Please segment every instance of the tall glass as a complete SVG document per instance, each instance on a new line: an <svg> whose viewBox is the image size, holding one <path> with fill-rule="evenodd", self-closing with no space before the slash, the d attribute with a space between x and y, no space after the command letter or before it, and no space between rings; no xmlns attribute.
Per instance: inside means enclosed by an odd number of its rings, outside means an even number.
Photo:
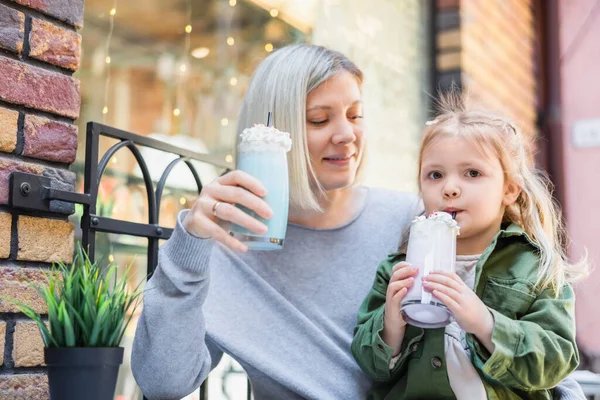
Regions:
<svg viewBox="0 0 600 400"><path fill-rule="evenodd" d="M272 208L273 216L269 219L263 219L252 211L242 206L238 207L267 226L268 230L266 234L260 235L249 231L245 228L235 224L232 225L230 234L248 246L252 250L277 250L283 248L288 220L289 198L289 181L288 174L287 153L291 148L291 140L289 134L263 125L257 125L243 131L238 149L237 168L257 178L267 188L267 195L262 199Z"/></svg>
<svg viewBox="0 0 600 400"><path fill-rule="evenodd" d="M402 302L402 310L405 320L411 325L424 328L437 328L447 326L452 320L452 315L449 309L436 297L431 292L423 290L422 278L434 271L454 272L456 257L456 237L459 231L457 223L452 218L450 214L443 212L436 212L426 219L423 215L413 221L410 230L406 261L419 270L413 285L408 291Z"/></svg>

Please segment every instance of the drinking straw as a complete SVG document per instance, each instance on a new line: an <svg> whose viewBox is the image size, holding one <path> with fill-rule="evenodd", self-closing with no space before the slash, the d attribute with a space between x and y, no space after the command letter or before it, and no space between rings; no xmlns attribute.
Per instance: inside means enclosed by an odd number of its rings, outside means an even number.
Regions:
<svg viewBox="0 0 600 400"><path fill-rule="evenodd" d="M268 112L267 125L265 126L269 127L271 126L272 118L272 112Z"/></svg>

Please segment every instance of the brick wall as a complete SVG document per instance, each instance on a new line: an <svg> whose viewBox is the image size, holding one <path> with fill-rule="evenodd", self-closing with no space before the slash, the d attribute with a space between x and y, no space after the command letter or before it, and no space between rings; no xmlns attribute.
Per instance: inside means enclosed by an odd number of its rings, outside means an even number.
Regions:
<svg viewBox="0 0 600 400"><path fill-rule="evenodd" d="M80 64L81 37L77 32L83 22L83 0L0 0L0 296L12 297L29 305L42 314L46 309L44 303L27 285L27 280L35 282L43 280L43 271L56 261L71 262L73 254L74 229L63 214L21 212L8 206L10 172L21 171L53 177L63 189L73 188L76 176L67 169L76 157L78 127L73 123L80 113L80 96L79 81L71 76ZM43 351L41 337L36 327L10 303L0 301L0 350L5 349L0 355L0 399L48 398L47 382L43 361Z"/></svg>
<svg viewBox="0 0 600 400"><path fill-rule="evenodd" d="M436 66L437 81L442 88L447 87L454 80L470 93L473 100L482 105L507 115L515 121L525 133L532 136L536 134L536 85L534 77L534 47L535 31L530 0L483 1L477 0L437 0L436 36L435 40L437 49Z"/></svg>

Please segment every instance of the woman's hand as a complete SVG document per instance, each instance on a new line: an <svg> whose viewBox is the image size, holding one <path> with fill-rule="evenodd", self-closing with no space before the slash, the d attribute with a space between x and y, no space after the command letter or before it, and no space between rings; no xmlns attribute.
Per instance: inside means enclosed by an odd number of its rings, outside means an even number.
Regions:
<svg viewBox="0 0 600 400"><path fill-rule="evenodd" d="M468 287L456 273L440 272L431 272L429 275L423 278L423 287L431 292L449 308L459 326L466 332L471 333L477 337L492 354L493 352L493 345L491 339L494 323L493 316L487 307L475 293L472 289Z"/></svg>
<svg viewBox="0 0 600 400"><path fill-rule="evenodd" d="M227 230L220 225L228 225L234 223L247 229L257 234L265 234L268 226L252 217L235 206L237 203L253 211L262 218L268 218L272 217L273 212L266 202L262 199L268 192L259 180L240 170L236 170L223 175L204 187L191 209L183 220L183 226L191 235L202 238L212 238L230 248L243 252L247 251L247 246L228 234Z"/></svg>
<svg viewBox="0 0 600 400"><path fill-rule="evenodd" d="M404 335L406 322L401 313L401 303L406 295L408 290L414 283L414 276L418 274L418 269L405 262L400 262L393 267L392 274L386 292L386 300L384 312L384 328L382 334L382 339L386 344L394 349L394 354L399 353Z"/></svg>

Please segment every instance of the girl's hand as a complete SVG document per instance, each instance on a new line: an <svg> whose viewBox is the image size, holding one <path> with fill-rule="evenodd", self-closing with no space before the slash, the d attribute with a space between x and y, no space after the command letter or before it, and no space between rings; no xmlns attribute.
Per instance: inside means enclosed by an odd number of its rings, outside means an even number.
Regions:
<svg viewBox="0 0 600 400"><path fill-rule="evenodd" d="M266 189L259 180L240 170L236 170L223 175L204 187L190 210L182 222L184 227L190 234L202 238L212 237L217 241L234 250L247 251L247 246L228 234L227 229L221 226L224 221L227 225L234 223L258 234L263 234L267 232L267 226L236 207L234 205L239 204L253 211L258 215L264 218L270 218L273 212L266 202L261 198L267 194Z"/></svg>
<svg viewBox="0 0 600 400"><path fill-rule="evenodd" d="M400 262L393 267L392 274L386 292L386 300L384 312L384 329L382 333L382 339L386 344L394 349L394 355L399 352L404 334L406 322L403 318L401 312L401 303L406 295L408 290L414 283L414 276L418 274L418 269L405 262Z"/></svg>
<svg viewBox="0 0 600 400"><path fill-rule="evenodd" d="M429 290L449 308L459 326L465 331L473 334L487 347L488 342L491 343L491 336L494 324L494 320L492 314L481 300L462 280L456 273L438 272L431 272L428 276L423 278L423 285L425 289Z"/></svg>

